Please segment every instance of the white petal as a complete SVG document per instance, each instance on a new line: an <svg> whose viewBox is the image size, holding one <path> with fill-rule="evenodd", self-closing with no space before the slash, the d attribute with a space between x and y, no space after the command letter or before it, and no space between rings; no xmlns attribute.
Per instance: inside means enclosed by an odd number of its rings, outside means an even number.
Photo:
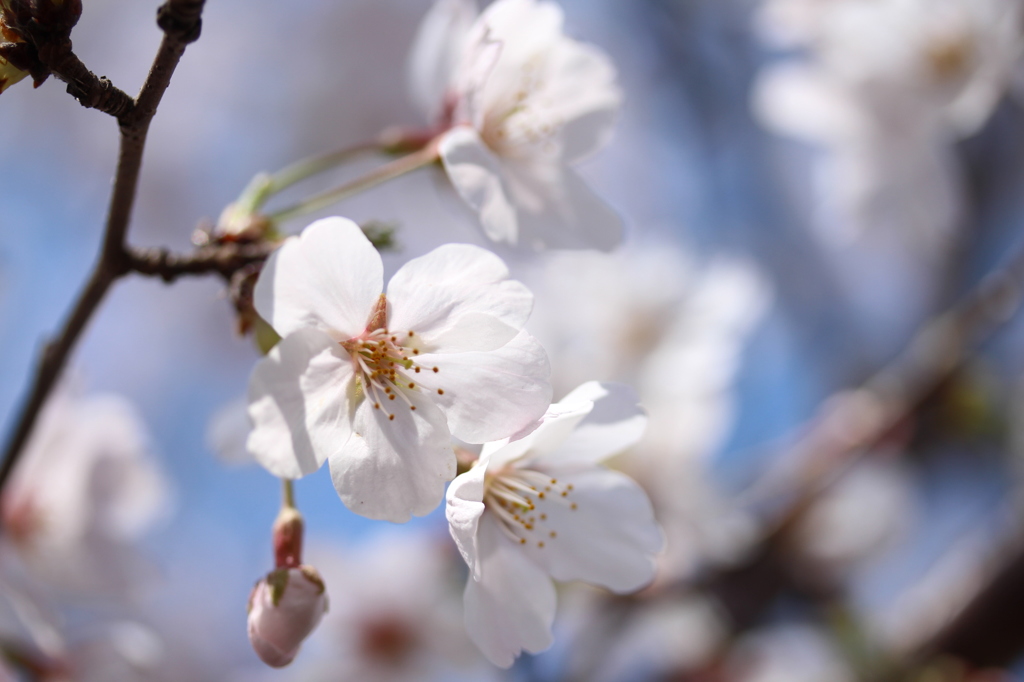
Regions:
<svg viewBox="0 0 1024 682"><path fill-rule="evenodd" d="M505 182L517 212L519 243L534 249L574 249L591 248L608 251L621 244L624 228L623 219L614 209L592 191L576 173L569 168L559 167L540 172L532 165L525 165L520 162L507 161L503 166Z"/></svg>
<svg viewBox="0 0 1024 682"><path fill-rule="evenodd" d="M456 477L448 488L446 495L446 516L449 523L449 530L460 552L470 569L472 579L480 579L480 568L477 538L479 521L486 508L483 502L485 473L487 469L487 462L482 456L480 461L468 471Z"/></svg>
<svg viewBox="0 0 1024 682"><path fill-rule="evenodd" d="M445 96L453 82L455 70L462 58L470 28L478 15L474 0L438 0L425 16L421 23L409 54L408 69L410 91L416 104L433 124L442 114Z"/></svg>
<svg viewBox="0 0 1024 682"><path fill-rule="evenodd" d="M505 668L509 668L521 651L536 653L548 648L553 640L551 630L556 608L556 594L550 578L515 545L504 535L494 518L486 514L479 525L479 543L481 574L480 581L469 578L464 595L465 622L468 635L493 664Z"/></svg>
<svg viewBox="0 0 1024 682"><path fill-rule="evenodd" d="M577 464L595 464L636 444L642 436L647 424L646 414L639 404L639 399L635 391L629 386L613 383L587 382L570 393L558 404L571 404L584 400L592 400L594 407L572 432L556 448L535 450L540 456L533 461L543 461L553 466L569 466Z"/></svg>
<svg viewBox="0 0 1024 682"><path fill-rule="evenodd" d="M558 481L543 499L538 499L533 514L538 520L526 536L527 542L522 548L558 581L579 580L603 586L616 592L625 593L641 588L653 579L655 567L653 557L664 545L663 535L654 519L651 503L642 488L626 475L603 468L591 468L571 473L552 469L542 470ZM559 492L573 486L564 497Z"/></svg>
<svg viewBox="0 0 1024 682"><path fill-rule="evenodd" d="M257 363L250 380L248 395L248 411L253 427L247 441L247 448L257 460L274 475L283 478L297 478L316 471L330 454L342 448L351 434L350 407L354 373L348 353L323 332L307 327L286 337L274 347L268 355Z"/></svg>
<svg viewBox="0 0 1024 682"><path fill-rule="evenodd" d="M623 219L572 171L551 159L505 159L494 154L471 128L460 126L449 132L443 139L439 148L443 164L453 185L463 199L478 213L484 233L492 240L536 249L551 248L591 248L610 250L622 242Z"/></svg>
<svg viewBox="0 0 1024 682"><path fill-rule="evenodd" d="M455 476L456 462L444 416L421 391L403 390L404 394L416 408L414 412L402 398L383 401L380 409L375 409L373 397L368 397L356 408L352 436L341 450L330 457L330 469L336 490L347 507L354 512L367 517L401 523L408 521L411 515L422 516L434 510L443 499L445 484Z"/></svg>
<svg viewBox="0 0 1024 682"><path fill-rule="evenodd" d="M339 341L355 337L363 332L383 289L383 271L380 256L356 224L346 218L332 217L313 222L296 238L291 238L269 258L260 275L254 291L254 302L257 312L283 337L302 327L315 327L326 332Z"/></svg>
<svg viewBox="0 0 1024 682"><path fill-rule="evenodd" d="M492 351L421 355L417 362L427 370L415 375L418 383L427 389L436 405L445 413L451 433L458 438L469 443L481 443L506 437L518 431L540 417L551 402L550 368L545 351L532 336L525 332L521 332L505 346ZM437 374L429 370L438 367Z"/></svg>
<svg viewBox="0 0 1024 682"><path fill-rule="evenodd" d="M505 441L486 443L481 451L481 458L486 456L492 468L497 469L526 455L532 460L537 456L557 451L578 425L593 410L594 404L588 400L564 401L549 407L537 423L530 425Z"/></svg>
<svg viewBox="0 0 1024 682"><path fill-rule="evenodd" d="M479 21L493 35L494 39L504 43L501 57L502 65L517 69L534 55L565 37L562 34L564 15L560 6L553 2L538 2L534 0L505 0L491 4L482 12Z"/></svg>
<svg viewBox="0 0 1024 682"><path fill-rule="evenodd" d="M531 106L542 110L532 113L539 119L551 121L553 126L560 125L561 155L563 162L570 163L579 161L602 147L610 138L622 97L621 92L615 83L615 70L609 58L599 49L563 38L549 56L548 75L541 102L531 102Z"/></svg>
<svg viewBox="0 0 1024 682"><path fill-rule="evenodd" d="M389 330L403 332L412 329L433 352L445 352L472 350L492 350L509 342L525 324L533 305L533 296L523 283L508 279L508 269L502 260L492 253L479 247L463 244L447 244L406 263L390 281L387 291L389 304L388 323Z"/></svg>
<svg viewBox="0 0 1024 682"><path fill-rule="evenodd" d="M458 126L447 133L439 144L439 151L445 170L455 189L471 208L477 211L485 234L493 241L512 244L518 243L518 228L516 211L510 202L503 184L501 162L485 145L475 130L466 126Z"/></svg>

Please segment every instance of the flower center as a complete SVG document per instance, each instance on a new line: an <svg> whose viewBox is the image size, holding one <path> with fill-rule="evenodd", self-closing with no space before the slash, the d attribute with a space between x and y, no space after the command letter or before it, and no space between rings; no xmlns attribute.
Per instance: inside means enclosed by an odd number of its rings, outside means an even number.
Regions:
<svg viewBox="0 0 1024 682"><path fill-rule="evenodd" d="M964 76L974 55L975 46L969 35L960 34L938 37L926 47L926 58L933 76L940 81L947 82Z"/></svg>
<svg viewBox="0 0 1024 682"><path fill-rule="evenodd" d="M520 67L518 87L509 89L511 95L507 96L486 115L481 136L487 146L501 156L521 158L537 152L553 154L557 149L555 138L563 123L559 117L553 115L544 93L546 88L540 58L533 58Z"/></svg>
<svg viewBox="0 0 1024 682"><path fill-rule="evenodd" d="M497 473L486 477L484 498L485 508L494 514L506 534L517 544L524 545L533 542L539 548L544 548L546 543L557 539L557 532L549 525L549 512L566 510L575 511L579 508L572 494L574 489L572 484L560 484L557 479L536 470L507 467Z"/></svg>
<svg viewBox="0 0 1024 682"><path fill-rule="evenodd" d="M357 374L357 380L363 388L367 399L372 400L374 409L384 410L390 421L395 419L394 405L403 404L411 411L418 409L409 394L426 390L416 381L416 375L425 372L439 373L439 367L420 365L414 358L420 353L415 332L391 333L385 327L366 332L363 336L346 341L341 344L351 355ZM443 388L435 388L438 394L444 395Z"/></svg>

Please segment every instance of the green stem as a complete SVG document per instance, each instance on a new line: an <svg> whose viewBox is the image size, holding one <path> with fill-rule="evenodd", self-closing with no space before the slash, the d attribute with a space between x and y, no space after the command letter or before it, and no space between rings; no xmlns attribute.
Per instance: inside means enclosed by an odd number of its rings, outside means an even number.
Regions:
<svg viewBox="0 0 1024 682"><path fill-rule="evenodd" d="M359 178L280 210L267 215L268 220L275 224L318 210L373 187L433 163L439 159L436 145L428 144L422 149L390 162Z"/></svg>
<svg viewBox="0 0 1024 682"><path fill-rule="evenodd" d="M282 507L294 509L295 505L293 481L286 478L282 480Z"/></svg>
<svg viewBox="0 0 1024 682"><path fill-rule="evenodd" d="M270 181L270 193L276 193L300 181L353 159L383 149L378 142L370 142L302 160L289 165L271 176Z"/></svg>
<svg viewBox="0 0 1024 682"><path fill-rule="evenodd" d="M382 150L381 143L369 142L325 154L304 159L291 164L273 174L261 173L256 175L242 192L237 203L239 209L249 213L256 213L271 196L305 179L363 155Z"/></svg>

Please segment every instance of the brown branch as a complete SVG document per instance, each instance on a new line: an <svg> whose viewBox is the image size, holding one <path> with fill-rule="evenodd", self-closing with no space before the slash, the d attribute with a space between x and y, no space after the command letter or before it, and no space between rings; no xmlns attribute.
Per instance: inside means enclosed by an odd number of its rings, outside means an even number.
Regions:
<svg viewBox="0 0 1024 682"><path fill-rule="evenodd" d="M5 485L32 431L39 413L83 330L113 282L130 271L133 261L125 246L125 239L136 194L139 174L148 128L186 45L198 38L201 28L200 15L205 0L167 0L158 12L158 23L164 31L164 36L148 76L142 87L133 107L124 111L119 118L121 137L119 158L109 205L104 238L98 260L88 281L57 337L45 346L40 356L30 390L20 411L0 465L0 491Z"/></svg>
<svg viewBox="0 0 1024 682"><path fill-rule="evenodd" d="M1010 665L1018 659L1024 649L1024 538L1017 536L1012 546L1000 556L1001 565L992 568L987 580L954 617L918 646L915 657L924 659L940 654L953 656L978 668Z"/></svg>
<svg viewBox="0 0 1024 682"><path fill-rule="evenodd" d="M71 44L68 40L60 49L39 51L40 60L52 74L67 84L67 91L85 108L94 108L115 117L119 120L130 113L135 108L135 101L127 94L115 86L105 77L98 77L86 67L71 49Z"/></svg>
<svg viewBox="0 0 1024 682"><path fill-rule="evenodd" d="M193 275L219 274L226 279L252 264L263 262L278 245L268 242L248 244L230 243L200 247L190 254L184 255L170 253L165 249L128 249L129 267L132 271L142 275L159 277L167 282L172 282L182 276Z"/></svg>

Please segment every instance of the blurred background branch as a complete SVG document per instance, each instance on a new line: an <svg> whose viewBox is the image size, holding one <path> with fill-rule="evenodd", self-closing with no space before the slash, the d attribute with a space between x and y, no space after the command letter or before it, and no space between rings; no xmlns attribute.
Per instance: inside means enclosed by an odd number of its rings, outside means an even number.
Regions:
<svg viewBox="0 0 1024 682"><path fill-rule="evenodd" d="M94 269L60 332L44 345L37 363L37 369L6 445L0 465L0 491L4 487L35 424L38 415L85 327L113 282L130 271L131 257L125 246L125 240L137 191L139 175L149 126L187 44L199 38L203 0L168 0L158 10L158 23L165 33L149 73L132 107L120 106L120 148L101 251Z"/></svg>

